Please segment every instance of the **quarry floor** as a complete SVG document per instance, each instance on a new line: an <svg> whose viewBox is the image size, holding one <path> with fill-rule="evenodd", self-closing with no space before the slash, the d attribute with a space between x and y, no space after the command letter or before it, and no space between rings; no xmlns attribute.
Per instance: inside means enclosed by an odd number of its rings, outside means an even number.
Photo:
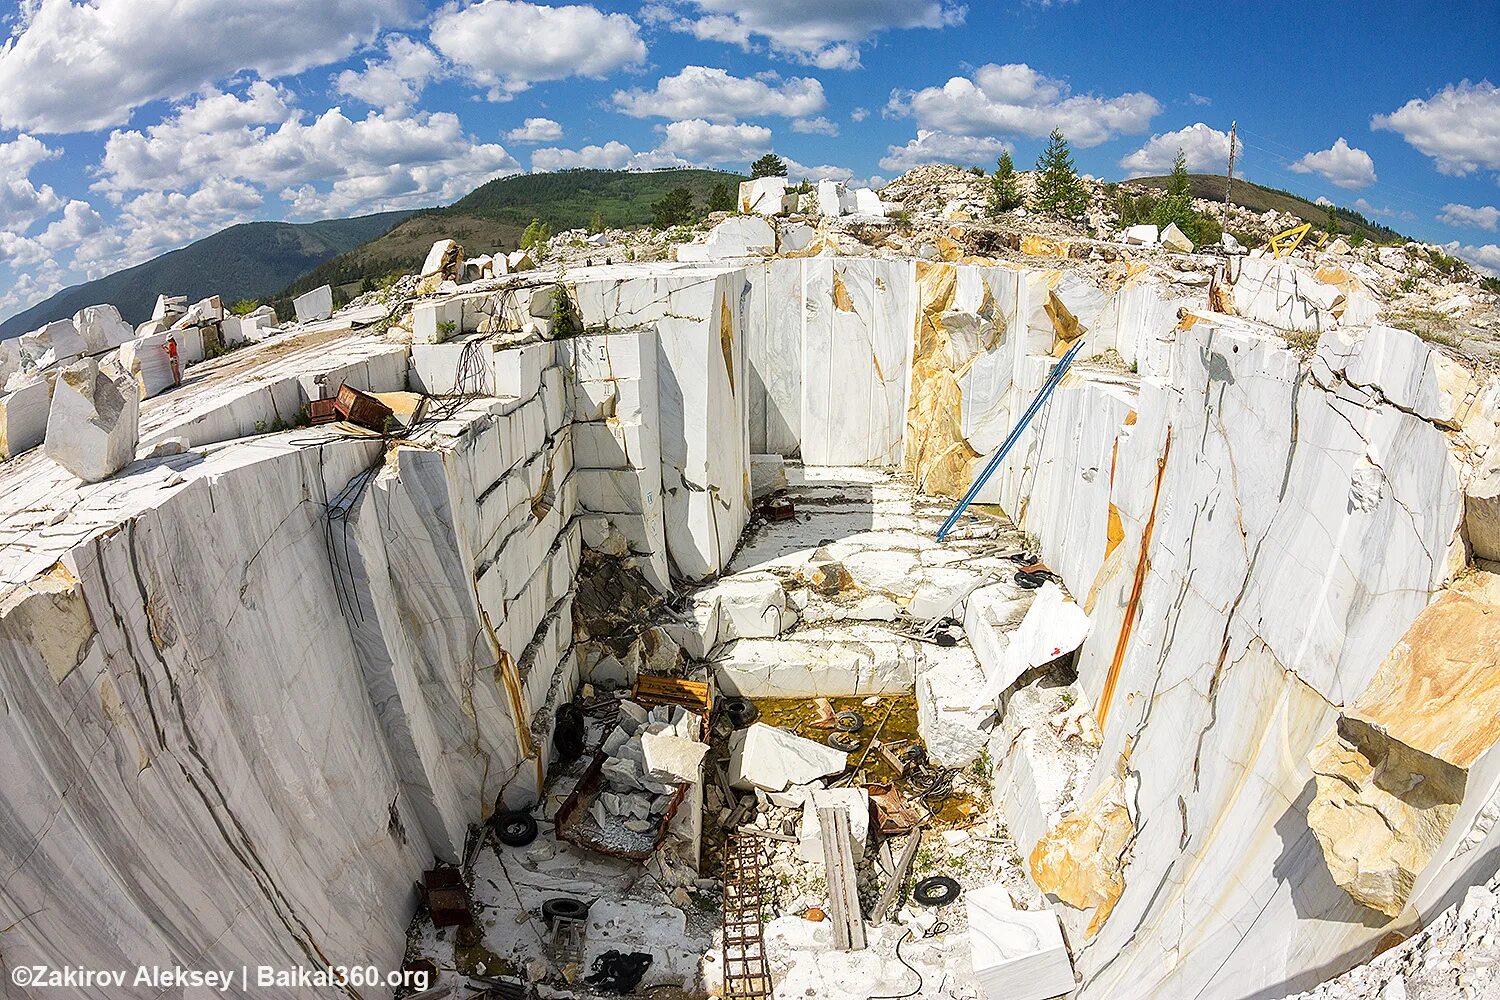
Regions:
<svg viewBox="0 0 1500 1000"><path fill-rule="evenodd" d="M799 860L795 833L801 809L783 808L759 791L736 813L721 776L731 725L716 715L703 783L689 791L706 797L698 872L657 856L644 863L610 858L559 840L551 823L609 726L591 724L584 759L552 772L544 803L533 811L541 831L528 847L506 847L491 837L472 852L472 889L478 934L436 928L423 910L412 923L408 956L437 968L440 982L463 982L463 977L526 977L545 996L602 996L582 983L596 957L611 950L648 952L654 958L637 995L705 997L722 989L720 853L727 835L725 820L762 832L767 898L764 937L775 997L809 1000L872 996L979 997L970 968L964 899L933 909L911 903L910 886L928 875L950 875L965 889L1001 883L1018 909L1045 908L1002 819L1003 789L993 787L1004 735L997 712L980 716L967 707L984 676L962 626L964 597L981 587L997 588L1021 602L1031 593L1013 582L1027 539L994 511L971 514L943 544L935 536L953 501L918 495L907 478L872 469L807 468L788 462L783 486L766 490L727 574L688 596L687 608L775 576L796 619L784 618L777 635L719 639L707 659L690 667L689 676L714 677L721 696L738 691L756 703L761 721L822 742L830 730L817 728L814 697L832 698L834 708L859 710L866 724L849 756L856 784L900 781L873 741L896 751L918 743L945 766L952 792L925 802L914 795L923 835L901 895L882 924L867 923L868 948L845 953L834 946L823 863ZM1074 705L1065 660L1027 676L1012 701L1037 724ZM868 913L889 881L909 833L884 836L872 825L858 876L862 906ZM581 950L558 943L540 913L545 899L566 895L590 904ZM1093 760L1087 745L1057 738L1053 760L1060 775L1081 774ZM791 501L794 517L771 520L764 504L773 497ZM844 572L815 573L833 562Z"/></svg>

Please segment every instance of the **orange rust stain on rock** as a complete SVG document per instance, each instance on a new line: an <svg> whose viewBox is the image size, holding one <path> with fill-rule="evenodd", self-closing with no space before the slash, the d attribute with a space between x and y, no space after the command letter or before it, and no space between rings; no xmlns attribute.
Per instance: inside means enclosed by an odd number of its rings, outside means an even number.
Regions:
<svg viewBox="0 0 1500 1000"><path fill-rule="evenodd" d="M832 297L836 309L845 312L855 312L855 307L851 296L848 291L841 272L836 269L833 272L833 284Z"/></svg>
<svg viewBox="0 0 1500 1000"><path fill-rule="evenodd" d="M1162 455L1159 459L1151 510L1143 529L1132 589L1128 599L1117 642L1099 701L1098 722L1101 732L1104 730L1133 626L1139 607L1146 575L1149 569L1149 547L1157 513L1164 473L1171 446L1171 429L1169 426Z"/></svg>
<svg viewBox="0 0 1500 1000"><path fill-rule="evenodd" d="M1493 575L1480 573L1471 578L1469 586L1450 589L1425 608L1385 659L1369 685L1345 715L1366 722L1409 747L1465 770L1500 739L1500 604L1493 603L1475 582L1494 581Z"/></svg>
<svg viewBox="0 0 1500 1000"><path fill-rule="evenodd" d="M952 308L957 289L957 269L953 265L920 261L916 267L918 302L907 425L908 431L907 467L925 493L953 497L961 496L969 485L972 461L980 456L969 445L962 429L962 393L949 351L949 335L941 317Z"/></svg>
<svg viewBox="0 0 1500 1000"><path fill-rule="evenodd" d="M735 377L733 361L733 322L728 297L726 295L721 301L721 348L724 359L731 392L735 392Z"/></svg>
<svg viewBox="0 0 1500 1000"><path fill-rule="evenodd" d="M1077 810L1064 817L1041 838L1028 859L1032 877L1038 888L1074 908L1095 910L1085 933L1092 937L1107 920L1125 888L1124 874L1135 829L1125 802L1124 774L1130 751L1128 742L1113 776L1099 786Z"/></svg>

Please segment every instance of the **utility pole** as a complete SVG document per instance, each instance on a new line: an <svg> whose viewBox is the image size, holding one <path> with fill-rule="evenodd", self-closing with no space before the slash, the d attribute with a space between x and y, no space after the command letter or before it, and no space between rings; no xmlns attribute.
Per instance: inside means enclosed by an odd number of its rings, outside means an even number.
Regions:
<svg viewBox="0 0 1500 1000"><path fill-rule="evenodd" d="M1229 137L1228 170L1227 175L1224 208L1222 224L1226 230L1228 226L1228 217L1230 205L1230 193L1232 186L1236 147L1237 120L1231 122Z"/></svg>

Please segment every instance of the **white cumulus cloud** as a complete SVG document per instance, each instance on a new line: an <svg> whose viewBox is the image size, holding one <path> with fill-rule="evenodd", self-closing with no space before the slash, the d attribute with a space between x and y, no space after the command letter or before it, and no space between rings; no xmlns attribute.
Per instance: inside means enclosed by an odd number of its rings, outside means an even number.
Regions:
<svg viewBox="0 0 1500 1000"><path fill-rule="evenodd" d="M430 42L475 83L488 89L491 100L506 100L534 84L576 76L599 78L645 59L647 52L636 21L626 14L606 14L589 5L544 6L512 0L485 0L471 5L448 4L438 13L430 28Z"/></svg>
<svg viewBox="0 0 1500 1000"><path fill-rule="evenodd" d="M778 55L826 69L848 69L860 66L860 48L882 33L894 29L938 29L963 23L968 8L948 0L837 0L831 3L809 3L804 0L675 0L675 4L652 4L650 18L701 39L729 43L748 50L763 45Z"/></svg>
<svg viewBox="0 0 1500 1000"><path fill-rule="evenodd" d="M792 131L804 134L819 134L829 136L838 136L840 127L834 122L823 116L818 116L810 119L798 119L792 122Z"/></svg>
<svg viewBox="0 0 1500 1000"><path fill-rule="evenodd" d="M890 146L879 162L880 167L885 170L903 172L922 164L937 162L946 162L964 166L987 166L998 157L1001 152L1011 148L1010 144L996 138L955 135L939 131L919 130L916 137L902 146Z"/></svg>
<svg viewBox="0 0 1500 1000"><path fill-rule="evenodd" d="M1493 244L1475 245L1465 245L1455 241L1444 246L1447 251L1466 260L1490 276L1500 276L1500 245Z"/></svg>
<svg viewBox="0 0 1500 1000"><path fill-rule="evenodd" d="M1485 80L1475 84L1465 81L1449 86L1428 99L1412 99L1391 114L1373 116L1370 127L1397 132L1410 144L1433 159L1438 171L1452 175L1465 175L1480 169L1500 170L1500 88Z"/></svg>
<svg viewBox="0 0 1500 1000"><path fill-rule="evenodd" d="M1330 149L1306 154L1290 166L1291 170L1298 173L1317 173L1335 185L1347 189L1356 189L1368 186L1377 180L1372 158L1364 151L1349 145L1345 138L1340 137Z"/></svg>
<svg viewBox="0 0 1500 1000"><path fill-rule="evenodd" d="M242 98L215 92L205 95L148 129L111 132L94 187L120 202L131 192L189 192L212 181L239 181L280 196L294 216L315 217L428 205L454 200L489 178L521 169L513 157L500 144L482 143L465 133L457 116L447 112L390 115L374 112L353 120L336 107L312 118L290 106L287 96L259 82Z"/></svg>
<svg viewBox="0 0 1500 1000"><path fill-rule="evenodd" d="M637 153L624 143L612 140L602 145L588 145L576 150L553 147L540 148L533 151L531 161L532 172L545 172L568 169L582 168L616 170L650 170L693 165L674 154L657 150Z"/></svg>
<svg viewBox="0 0 1500 1000"><path fill-rule="evenodd" d="M411 0L238 0L231 4L216 0L40 0L28 22L0 50L0 126L51 133L93 131L126 122L134 109L153 100L180 97L241 71L250 71L264 78L293 74L343 59L385 27L406 22L412 10Z"/></svg>
<svg viewBox="0 0 1500 1000"><path fill-rule="evenodd" d="M767 127L751 124L718 124L700 118L673 122L661 128L662 138L657 148L661 152L670 153L696 164L722 164L737 161L748 162L771 149L772 132Z"/></svg>
<svg viewBox="0 0 1500 1000"><path fill-rule="evenodd" d="M1119 135L1143 132L1162 107L1154 97L1143 92L1131 92L1112 97L1073 94L1067 81L1047 76L1025 64L987 65L979 67L970 77L951 77L943 86L893 92L886 111L890 115L915 117L920 128L960 136L1045 136L1060 128L1074 146L1095 146Z"/></svg>
<svg viewBox="0 0 1500 1000"><path fill-rule="evenodd" d="M1152 136L1142 146L1119 161L1119 166L1131 176L1147 176L1167 173L1172 169L1176 155L1180 149L1190 172L1221 172L1226 168L1229 149L1229 135L1200 122L1178 130ZM1241 147L1239 155L1244 155Z"/></svg>
<svg viewBox="0 0 1500 1000"><path fill-rule="evenodd" d="M1500 208L1492 206L1472 206L1456 203L1445 204L1438 219L1446 224L1478 228L1493 231L1500 225Z"/></svg>
<svg viewBox="0 0 1500 1000"><path fill-rule="evenodd" d="M796 118L812 115L824 108L826 101L822 85L817 79L794 77L783 81L776 73L769 73L753 78L737 77L720 68L689 65L676 75L661 78L652 90L634 89L616 91L612 98L614 106L623 113L635 117L663 117L679 120L699 118L717 122L732 122L743 116L777 115Z"/></svg>
<svg viewBox="0 0 1500 1000"><path fill-rule="evenodd" d="M415 102L428 81L440 75L442 69L440 57L429 47L406 36L393 35L386 38L384 43L385 59L366 60L364 71L347 69L339 73L334 80L337 91L369 105L394 110L409 107Z"/></svg>
<svg viewBox="0 0 1500 1000"><path fill-rule="evenodd" d="M0 230L22 235L35 223L65 206L66 200L47 184L36 186L29 177L30 171L41 162L61 155L61 150L51 148L32 136L22 132L12 142L0 143Z"/></svg>
<svg viewBox="0 0 1500 1000"><path fill-rule="evenodd" d="M532 117L526 119L520 127L511 130L504 135L507 141L520 143L554 142L562 138L564 131L560 123L544 117Z"/></svg>

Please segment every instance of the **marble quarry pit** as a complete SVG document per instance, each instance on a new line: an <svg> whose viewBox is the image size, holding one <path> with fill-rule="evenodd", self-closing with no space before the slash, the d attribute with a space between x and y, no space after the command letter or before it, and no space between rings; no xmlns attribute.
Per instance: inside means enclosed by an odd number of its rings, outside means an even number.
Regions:
<svg viewBox="0 0 1500 1000"><path fill-rule="evenodd" d="M941 919L899 903L856 950L830 944L818 880L792 886L765 930L774 997L899 995L922 970L921 996L996 997L1063 972L1079 1000L1260 1000L1312 989L1439 919L1500 863L1500 505L1500 385L1406 331L1381 325L1357 293L1269 259L1231 263L1208 290L1181 288L1147 269L1102 282L1039 257L1033 265L841 255L819 242L780 256L737 231L732 258L548 269L427 284L411 302L334 310L326 296L297 301L298 323L202 317L237 349L188 364L180 385L145 370L119 342L56 347L82 364L11 382L11 458L0 466L0 949L5 965L408 966L545 981L541 996L575 995L533 930L540 901L563 890L594 900L583 961L612 946L654 955L646 982L698 996L723 991L716 827L740 800L805 820L770 845L822 877L821 806L852 802L857 826L871 799L861 788L807 789L829 769L766 726L730 762L692 773L665 854L641 866L557 842L551 824L578 775L555 759L558 710L662 674L709 682L720 700L910 699L925 752L984 790L981 810L933 839L967 892ZM1005 437L1065 349L1081 336L1088 346L952 536L939 543L937 527ZM435 863L458 865L482 909L479 938L459 948L427 918L418 885ZM382 428L305 419L345 386L375 395L392 413ZM505 849L475 834L497 810L530 810L543 832L533 847ZM975 943L1005 912L1007 898L1039 936L1021 966L1009 944ZM886 877L873 826L857 838L866 908ZM1018 585L1014 555L1028 551L1053 575L1043 587ZM603 629L628 607L641 609L628 634ZM1291 347L1283 331L1310 330L1316 347ZM348 988L319 995L391 996L391 990Z"/></svg>

